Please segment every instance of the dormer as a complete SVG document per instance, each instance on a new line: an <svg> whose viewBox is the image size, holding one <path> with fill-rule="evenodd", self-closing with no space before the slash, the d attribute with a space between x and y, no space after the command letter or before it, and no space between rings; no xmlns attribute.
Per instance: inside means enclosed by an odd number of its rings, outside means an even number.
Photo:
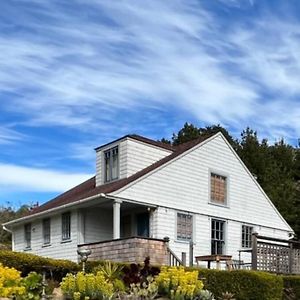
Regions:
<svg viewBox="0 0 300 300"><path fill-rule="evenodd" d="M95 149L96 151L96 186L104 184L128 177L149 166L172 153L172 146L136 135L127 135Z"/></svg>

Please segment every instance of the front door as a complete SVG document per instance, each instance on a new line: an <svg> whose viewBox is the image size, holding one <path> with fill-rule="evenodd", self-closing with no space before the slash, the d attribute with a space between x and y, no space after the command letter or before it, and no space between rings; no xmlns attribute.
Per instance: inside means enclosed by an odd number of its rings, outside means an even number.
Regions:
<svg viewBox="0 0 300 300"><path fill-rule="evenodd" d="M143 237L149 237L149 213L147 212L145 213L141 213L136 215L137 227L137 235Z"/></svg>
<svg viewBox="0 0 300 300"><path fill-rule="evenodd" d="M121 237L124 238L130 237L132 236L131 223L131 215L124 215L126 216L122 216L121 221Z"/></svg>

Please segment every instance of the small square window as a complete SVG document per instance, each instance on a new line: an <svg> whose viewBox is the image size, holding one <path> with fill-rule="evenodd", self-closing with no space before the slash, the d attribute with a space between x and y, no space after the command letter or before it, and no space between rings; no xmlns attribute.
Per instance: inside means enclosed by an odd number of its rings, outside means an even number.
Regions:
<svg viewBox="0 0 300 300"><path fill-rule="evenodd" d="M177 213L177 239L179 240L192 241L193 223L192 215L185 214L181 213Z"/></svg>
<svg viewBox="0 0 300 300"><path fill-rule="evenodd" d="M219 204L226 204L227 200L227 178L224 176L219 175L214 173L211 173L211 187L210 185L211 192L210 198L211 196L211 202Z"/></svg>
<svg viewBox="0 0 300 300"><path fill-rule="evenodd" d="M251 248L252 246L252 238L253 228L252 226L242 225L242 248Z"/></svg>

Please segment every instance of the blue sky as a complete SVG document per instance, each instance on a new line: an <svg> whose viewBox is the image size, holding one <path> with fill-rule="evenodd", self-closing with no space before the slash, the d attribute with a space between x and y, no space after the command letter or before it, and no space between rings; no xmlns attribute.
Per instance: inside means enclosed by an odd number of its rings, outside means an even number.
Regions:
<svg viewBox="0 0 300 300"><path fill-rule="evenodd" d="M180 129L186 120L200 126L220 123L236 136L247 126L257 129L262 137L268 137L272 142L282 136L295 145L300 133L300 23L299 15L300 5L298 0L281 1L271 0L210 0L202 1L186 0L116 1L84 0L10 0L0 2L0 204L9 202L16 206L26 203L43 202L93 175L95 171L95 147L128 133L136 133L156 139L169 136Z"/></svg>

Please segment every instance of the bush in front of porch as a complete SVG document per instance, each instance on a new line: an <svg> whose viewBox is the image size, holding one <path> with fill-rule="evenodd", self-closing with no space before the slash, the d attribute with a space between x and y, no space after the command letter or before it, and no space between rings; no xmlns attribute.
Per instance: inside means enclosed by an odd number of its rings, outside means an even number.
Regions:
<svg viewBox="0 0 300 300"><path fill-rule="evenodd" d="M284 293L283 300L295 300L300 299L300 276L290 275L288 276L283 276L284 289Z"/></svg>
<svg viewBox="0 0 300 300"><path fill-rule="evenodd" d="M26 276L31 272L36 272L42 274L44 267L47 271L47 268L51 274L53 279L60 282L65 275L70 272L76 272L80 270L81 266L73 262L66 260L55 259L47 258L39 256L33 254L17 252L5 250L0 250L0 262L5 266L14 268L22 272L22 276Z"/></svg>
<svg viewBox="0 0 300 300"><path fill-rule="evenodd" d="M227 271L204 269L195 269L199 271L199 279L203 280L204 284L204 288L209 290L214 294L216 298L221 298L223 293L227 291L234 294L236 300L282 300L283 290L283 277L268 273L248 270L237 270ZM187 268L191 270L196 268Z"/></svg>

